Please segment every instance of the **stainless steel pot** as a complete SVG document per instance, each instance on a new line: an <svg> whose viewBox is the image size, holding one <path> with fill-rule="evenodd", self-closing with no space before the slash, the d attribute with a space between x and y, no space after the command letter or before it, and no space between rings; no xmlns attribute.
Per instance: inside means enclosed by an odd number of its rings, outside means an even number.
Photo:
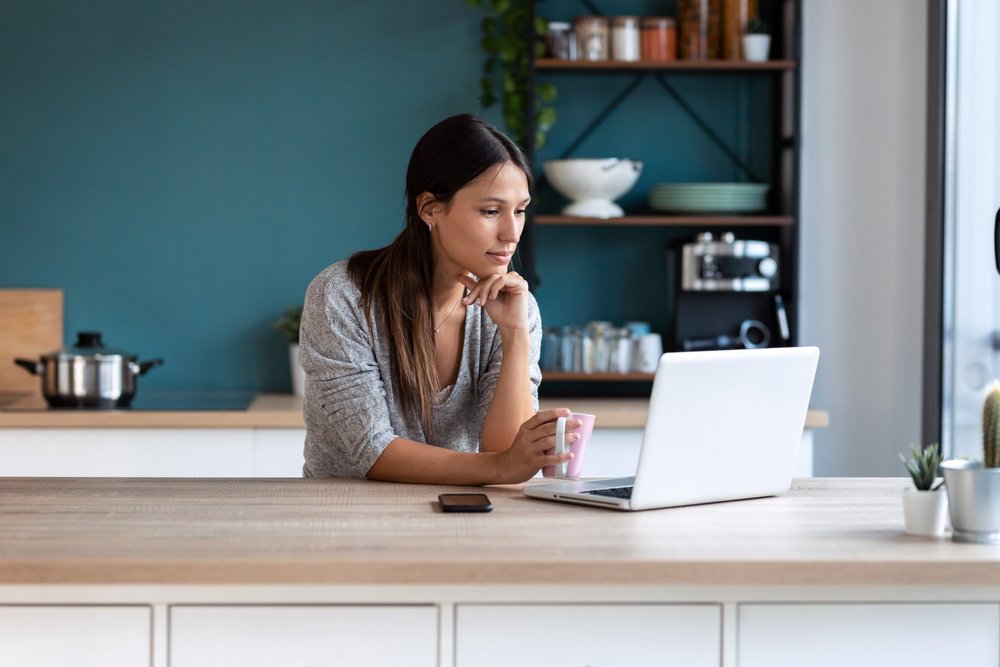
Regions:
<svg viewBox="0 0 1000 667"><path fill-rule="evenodd" d="M136 388L136 377L163 363L162 358L138 363L138 357L103 346L100 332L78 332L76 344L42 356L39 360L15 359L16 364L41 377L43 395L51 407L97 408L123 408L129 405L134 396Z"/></svg>

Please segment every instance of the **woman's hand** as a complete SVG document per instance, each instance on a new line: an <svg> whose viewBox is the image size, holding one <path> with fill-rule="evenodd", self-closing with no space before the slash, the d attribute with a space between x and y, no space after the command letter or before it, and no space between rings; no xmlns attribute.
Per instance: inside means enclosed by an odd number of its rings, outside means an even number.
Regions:
<svg viewBox="0 0 1000 667"><path fill-rule="evenodd" d="M572 459L572 454L568 451L561 455L544 453L555 446L556 421L560 417L570 417L571 411L565 407L539 412L522 424L510 448L496 454L498 465L498 480L494 483L521 483L533 477L542 467L564 463ZM578 428L581 424L579 420L567 419L566 430ZM567 442L574 442L580 437L576 432L568 435Z"/></svg>
<svg viewBox="0 0 1000 667"><path fill-rule="evenodd" d="M464 304L469 305L476 303L483 308L501 330L527 330L529 326L528 313L528 282L515 271L502 274L487 275L478 281L467 275L459 276L459 281L470 291L463 299Z"/></svg>

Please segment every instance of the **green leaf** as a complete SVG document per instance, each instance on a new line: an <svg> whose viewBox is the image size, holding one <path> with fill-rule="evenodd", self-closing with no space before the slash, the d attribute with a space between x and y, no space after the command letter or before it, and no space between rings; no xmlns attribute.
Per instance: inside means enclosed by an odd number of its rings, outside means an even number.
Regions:
<svg viewBox="0 0 1000 667"><path fill-rule="evenodd" d="M551 83L545 83L537 86L536 91L538 98L542 103L551 104L557 97L557 89L555 85Z"/></svg>
<svg viewBox="0 0 1000 667"><path fill-rule="evenodd" d="M549 106L545 106L540 108L537 113L537 124L542 131L546 131L554 125L556 121L556 112L554 108Z"/></svg>
<svg viewBox="0 0 1000 667"><path fill-rule="evenodd" d="M548 31L548 21L541 17L536 16L534 24L535 24L535 32L537 36L545 36Z"/></svg>
<svg viewBox="0 0 1000 667"><path fill-rule="evenodd" d="M534 139L534 146L536 150L540 150L544 148L546 144L546 137L545 133L539 130L540 131L536 131Z"/></svg>
<svg viewBox="0 0 1000 667"><path fill-rule="evenodd" d="M481 7L481 0L465 0L466 5L473 8L477 8Z"/></svg>
<svg viewBox="0 0 1000 667"><path fill-rule="evenodd" d="M498 50L501 60L506 63L510 63L514 62L518 55L518 49L516 45L513 45L508 42L505 42L500 45Z"/></svg>
<svg viewBox="0 0 1000 667"><path fill-rule="evenodd" d="M503 89L505 93L510 94L516 92L518 88L517 83L513 76L509 73L505 73L503 77Z"/></svg>
<svg viewBox="0 0 1000 667"><path fill-rule="evenodd" d="M498 14L503 14L509 11L510 5L510 0L491 0L491 7L494 12Z"/></svg>

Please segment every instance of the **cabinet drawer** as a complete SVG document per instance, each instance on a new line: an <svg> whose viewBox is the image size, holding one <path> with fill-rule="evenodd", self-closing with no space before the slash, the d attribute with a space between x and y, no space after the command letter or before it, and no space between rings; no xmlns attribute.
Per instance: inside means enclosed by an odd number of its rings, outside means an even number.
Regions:
<svg viewBox="0 0 1000 667"><path fill-rule="evenodd" d="M336 665L437 666L438 612L435 606L175 606L170 608L170 667L237 665L244 667L271 667L278 665L332 666Z"/></svg>
<svg viewBox="0 0 1000 667"><path fill-rule="evenodd" d="M151 613L148 606L0 606L0 665L16 665L20 667L58 667L64 665L79 667L133 667L137 665L149 665L151 660Z"/></svg>
<svg viewBox="0 0 1000 667"><path fill-rule="evenodd" d="M740 604L738 614L738 664L742 667L775 667L807 665L813 666L876 665L882 667L938 667L942 665L985 666L995 667L1000 661L1000 606L993 604L851 604Z"/></svg>
<svg viewBox="0 0 1000 667"><path fill-rule="evenodd" d="M511 665L547 667L563 665L656 665L675 664L690 667L708 666L717 667L721 662L721 608L716 605L460 605L456 611L456 667L507 667Z"/></svg>

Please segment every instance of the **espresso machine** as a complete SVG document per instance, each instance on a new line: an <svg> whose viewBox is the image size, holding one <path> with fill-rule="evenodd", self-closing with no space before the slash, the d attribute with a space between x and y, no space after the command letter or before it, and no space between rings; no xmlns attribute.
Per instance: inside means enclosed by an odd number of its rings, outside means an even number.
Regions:
<svg viewBox="0 0 1000 667"><path fill-rule="evenodd" d="M699 233L693 240L672 249L677 270L674 286L674 315L672 345L675 350L696 350L754 348L789 345L791 340L788 317L781 291L781 263L777 244L758 239L737 239L734 232L728 231L717 235L710 232Z"/></svg>

